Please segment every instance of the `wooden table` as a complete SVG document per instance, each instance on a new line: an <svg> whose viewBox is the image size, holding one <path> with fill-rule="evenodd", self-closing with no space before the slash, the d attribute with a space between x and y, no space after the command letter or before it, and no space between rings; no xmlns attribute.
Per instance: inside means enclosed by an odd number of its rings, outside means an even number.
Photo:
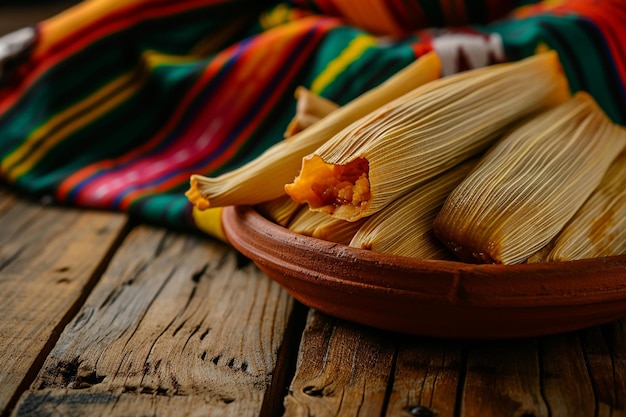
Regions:
<svg viewBox="0 0 626 417"><path fill-rule="evenodd" d="M506 341L466 341L442 340L393 334L338 320L304 307L228 245L206 236L180 233L132 221L122 214L45 206L18 197L6 188L0 188L0 415L5 416L403 416L480 416L555 417L626 416L626 333L623 320L564 335Z"/></svg>

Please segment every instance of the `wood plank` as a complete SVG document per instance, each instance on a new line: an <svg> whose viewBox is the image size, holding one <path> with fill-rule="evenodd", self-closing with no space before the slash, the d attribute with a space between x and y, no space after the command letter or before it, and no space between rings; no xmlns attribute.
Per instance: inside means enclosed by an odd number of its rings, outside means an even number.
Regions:
<svg viewBox="0 0 626 417"><path fill-rule="evenodd" d="M88 291L101 272L109 252L122 232L126 221L125 216L111 213L89 212L59 208L43 208L37 205L14 197L4 189L0 197L0 284L0 363L2 367L0 374L0 414L4 413L15 401L18 395L32 379L32 374L44 359L39 357L50 349L59 332L83 301L84 293Z"/></svg>
<svg viewBox="0 0 626 417"><path fill-rule="evenodd" d="M388 383L395 355L395 336L382 332L331 318L311 310L308 318L299 351L296 372L290 386L289 393L285 400L285 416L381 416L385 406Z"/></svg>
<svg viewBox="0 0 626 417"><path fill-rule="evenodd" d="M539 349L542 372L542 384L544 395L551 417L582 417L595 416L596 405L594 392L589 373L586 367L584 354L582 350L578 332L546 337L540 339Z"/></svg>
<svg viewBox="0 0 626 417"><path fill-rule="evenodd" d="M377 347L356 341L366 329L350 325L313 313L307 324L299 355L298 368L286 402L287 415L362 415L365 407L377 416L385 399L368 402L362 399L369 396L354 388L357 380L372 378L377 392L383 392L384 381L375 379L388 374L393 382L384 415L390 416L476 416L495 417L504 415L534 417L561 416L624 416L626 341L622 321L601 328L593 328L581 333L585 337L582 350L576 333L532 339L493 341L454 341L396 336L384 338L373 336L374 344L383 343L386 355L371 357ZM357 369L357 364L377 364L372 376L358 378L365 372ZM386 360L394 349L394 343L398 343L395 362ZM352 360L345 360L348 352L352 352ZM352 335L343 326L352 327Z"/></svg>
<svg viewBox="0 0 626 417"><path fill-rule="evenodd" d="M292 298L251 263L238 267L239 257L230 247L207 238L178 234L142 225L131 231L77 317L68 325L44 365L30 392L23 397L15 416L56 415L132 415L144 415L146 406L151 415L191 415L259 415L263 406L264 395L272 381L278 354L293 306Z"/></svg>
<svg viewBox="0 0 626 417"><path fill-rule="evenodd" d="M15 196L5 187L1 184L0 185L0 213L1 213L9 208L13 203L15 199Z"/></svg>
<svg viewBox="0 0 626 417"><path fill-rule="evenodd" d="M623 320L581 331L581 345L594 391L596 402L596 417L613 417L626 416L626 332Z"/></svg>
<svg viewBox="0 0 626 417"><path fill-rule="evenodd" d="M462 417L466 416L497 417L505 415L524 417L591 416L623 416L626 344L622 325L615 324L600 337L598 328L588 329L588 340L582 346L578 339L579 333L513 340L473 341L450 341L388 334L331 318L319 313L310 312L298 355L297 369L285 402L286 416L326 416L361 415ZM387 389L385 378L393 384ZM591 334L601 339L591 341Z"/></svg>
<svg viewBox="0 0 626 417"><path fill-rule="evenodd" d="M542 375L538 356L537 343L536 339L530 339L473 342L467 344L467 351L466 368L462 390L460 416L483 416L487 417L508 416L548 416L548 408L541 389L541 381Z"/></svg>
<svg viewBox="0 0 626 417"><path fill-rule="evenodd" d="M425 338L411 338L407 337L401 340L398 352L393 379L393 383L386 415L390 417L397 416L425 416L435 415L439 417L454 417L457 394L463 368L465 364L463 354L463 346L460 342Z"/></svg>
<svg viewBox="0 0 626 417"><path fill-rule="evenodd" d="M153 395L86 390L60 390L52 389L29 394L20 404L18 415L38 417L43 416L83 417L88 416L139 416L164 417L193 416L197 417L206 416L257 416L242 402L230 402L206 396L188 395Z"/></svg>
<svg viewBox="0 0 626 417"><path fill-rule="evenodd" d="M599 327L594 327L580 332L533 339L470 342L418 339L401 342L396 363L387 416L408 416L412 415L445 417L470 416L498 417L504 415L533 417L562 416L626 416L626 333L622 320ZM457 382L461 391L455 393Z"/></svg>

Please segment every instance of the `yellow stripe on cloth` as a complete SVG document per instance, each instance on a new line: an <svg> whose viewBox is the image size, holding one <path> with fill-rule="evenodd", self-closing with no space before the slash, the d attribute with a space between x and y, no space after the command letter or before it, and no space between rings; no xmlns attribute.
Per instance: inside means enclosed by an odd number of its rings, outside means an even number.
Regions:
<svg viewBox="0 0 626 417"><path fill-rule="evenodd" d="M222 207L209 208L204 210L200 210L194 206L192 213L193 218L196 225L200 230L207 233L212 236L220 239L225 242L227 241L223 231L221 219L222 213Z"/></svg>
<svg viewBox="0 0 626 417"><path fill-rule="evenodd" d="M329 62L329 63L325 69L313 82L310 89L314 94L319 94L331 83L335 80L337 76L345 70L345 68L355 61L362 55L364 51L376 44L376 38L370 35L359 35L353 39L347 47L336 58Z"/></svg>
<svg viewBox="0 0 626 417"><path fill-rule="evenodd" d="M162 65L167 65L184 64L196 62L203 57L192 53L188 55L174 55L162 53L158 51L152 50L147 50L142 53L142 57L150 68L154 68L158 67Z"/></svg>
<svg viewBox="0 0 626 417"><path fill-rule="evenodd" d="M145 83L148 77L146 71L139 69L142 73L138 78L134 71L120 76L93 93L84 99L51 118L32 132L22 145L15 149L2 163L2 170L6 172L9 179L15 180L33 168L47 153L52 148L65 140L68 136L102 116L137 92Z"/></svg>

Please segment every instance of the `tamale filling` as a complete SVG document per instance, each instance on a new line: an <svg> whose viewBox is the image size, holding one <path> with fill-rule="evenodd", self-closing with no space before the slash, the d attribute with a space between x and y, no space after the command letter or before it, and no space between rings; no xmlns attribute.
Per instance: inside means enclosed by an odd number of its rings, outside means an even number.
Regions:
<svg viewBox="0 0 626 417"><path fill-rule="evenodd" d="M369 162L364 158L358 158L344 165L336 165L325 163L319 157L315 156L303 162L315 172L293 184L288 184L285 188L286 192L298 203L308 203L311 209L327 212L331 214L338 210L354 212L359 212L361 208L369 203L371 196L368 176L369 170ZM302 172L312 172L303 170Z"/></svg>

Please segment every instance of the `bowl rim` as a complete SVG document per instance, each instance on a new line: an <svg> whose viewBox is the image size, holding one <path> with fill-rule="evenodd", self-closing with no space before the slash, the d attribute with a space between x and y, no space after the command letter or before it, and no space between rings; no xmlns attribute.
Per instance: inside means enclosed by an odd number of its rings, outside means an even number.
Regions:
<svg viewBox="0 0 626 417"><path fill-rule="evenodd" d="M307 306L335 317L385 330L420 336L465 339L493 339L531 337L576 330L626 317L626 255L562 262L512 265L468 264L458 261L421 260L374 252L297 234L267 219L252 206L230 206L222 211L222 223L225 236L232 246L249 259L297 300Z"/></svg>
<svg viewBox="0 0 626 417"><path fill-rule="evenodd" d="M258 264L278 263L284 264L285 253L300 252L309 256L309 264L323 262L351 266L349 270L337 268L327 273L306 268L298 277L305 280L308 274L315 273L319 285L352 284L375 291L391 290L399 295L405 290L413 294L422 293L426 298L460 299L467 301L472 296L492 305L524 304L532 300L534 305L563 303L567 305L626 300L626 255L558 262L509 265L489 264L471 264L459 261L439 260L423 260L369 251L298 234L267 219L252 206L231 206L224 209L222 221L227 240L237 249ZM406 276L380 280L367 274L360 274L364 269L382 267ZM445 292L438 286L433 287L428 281L443 277L453 282L445 282ZM267 243L274 243L277 247L273 248Z"/></svg>

